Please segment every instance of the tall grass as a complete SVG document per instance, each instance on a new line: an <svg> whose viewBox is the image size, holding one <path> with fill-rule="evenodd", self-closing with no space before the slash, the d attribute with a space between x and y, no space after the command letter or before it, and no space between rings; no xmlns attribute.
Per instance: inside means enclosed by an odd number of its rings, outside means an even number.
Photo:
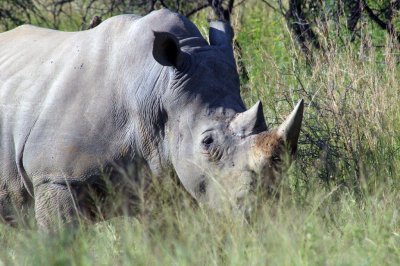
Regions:
<svg viewBox="0 0 400 266"><path fill-rule="evenodd" d="M300 204L291 193L282 195L280 199L265 202L252 223L248 224L225 215L215 213L201 207L194 207L189 197L181 189L170 182L157 189L158 194L148 206L150 210L146 215L135 217L119 217L81 228L72 235L65 232L55 236L39 235L34 229L12 228L0 225L1 239L0 259L4 265L179 265L397 265L400 261L400 252L399 215L398 211L399 195L395 193L386 193L378 197L369 197L362 201L357 201L352 192L336 187L329 191L315 191Z"/></svg>
<svg viewBox="0 0 400 266"><path fill-rule="evenodd" d="M62 232L58 235L49 236L37 233L34 223L27 227L13 228L0 224L0 265L217 265L400 265L400 185L400 110L398 50L389 39L385 48L374 48L375 33L366 27L363 32L363 38L357 43L346 41L339 46L333 29L328 28L329 35L319 34L328 49L315 52L312 62L308 62L298 49L283 19L259 1L249 1L234 17L237 39L242 49L242 60L248 72L249 79L245 81L242 93L249 106L259 99L263 100L265 115L270 127L276 126L290 111L299 98L305 98L306 108L297 161L285 172L279 199L265 200L249 224L223 213L216 213L195 204L179 185L169 179L151 184L150 193L140 206L141 214L135 217L118 217L92 225L84 225L75 232ZM205 28L202 23L199 28L204 32Z"/></svg>

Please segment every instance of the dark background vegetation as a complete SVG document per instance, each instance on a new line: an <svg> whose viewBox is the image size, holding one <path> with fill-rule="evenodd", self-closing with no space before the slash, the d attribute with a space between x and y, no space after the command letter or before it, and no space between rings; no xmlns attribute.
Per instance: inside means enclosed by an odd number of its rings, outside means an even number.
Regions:
<svg viewBox="0 0 400 266"><path fill-rule="evenodd" d="M64 20L69 20L69 30L76 30L88 28L90 20L95 16L106 18L117 14L126 13L145 14L162 7L171 9L190 18L198 12L209 7L213 7L219 18L229 19L229 15L235 8L247 1L245 0L135 0L13 0L2 0L0 4L0 24L3 30L8 30L16 26L26 23L50 27L56 29L62 29ZM336 22L338 26L343 27L341 19L345 19L346 27L352 36L352 42L360 35L360 26L364 23L373 23L378 27L385 31L400 42L398 12L400 8L400 0L316 0L290 0L286 1L278 0L259 0L284 17L304 52L309 53L312 48L319 49L325 48L318 38L314 28L318 27L323 30L324 25L330 21Z"/></svg>

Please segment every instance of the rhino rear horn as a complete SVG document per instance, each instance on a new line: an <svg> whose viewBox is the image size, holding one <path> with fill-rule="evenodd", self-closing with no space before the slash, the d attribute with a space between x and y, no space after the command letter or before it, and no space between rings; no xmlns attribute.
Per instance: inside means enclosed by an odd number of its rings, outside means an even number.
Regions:
<svg viewBox="0 0 400 266"><path fill-rule="evenodd" d="M248 110L244 112L237 115L230 123L230 127L235 134L241 137L244 137L252 134L256 134L261 132L267 130L265 119L263 114L263 110L261 101L258 101L255 105Z"/></svg>
<svg viewBox="0 0 400 266"><path fill-rule="evenodd" d="M279 136L283 139L291 150L292 155L296 152L297 148L297 144L300 132L300 130L302 122L304 106L304 101L300 100L297 104L294 109L291 113L286 119L278 128L277 132Z"/></svg>
<svg viewBox="0 0 400 266"><path fill-rule="evenodd" d="M159 63L164 66L173 66L179 69L183 65L184 57L180 47L178 39L172 34L167 32L154 32L154 36L153 51L152 51L154 59Z"/></svg>

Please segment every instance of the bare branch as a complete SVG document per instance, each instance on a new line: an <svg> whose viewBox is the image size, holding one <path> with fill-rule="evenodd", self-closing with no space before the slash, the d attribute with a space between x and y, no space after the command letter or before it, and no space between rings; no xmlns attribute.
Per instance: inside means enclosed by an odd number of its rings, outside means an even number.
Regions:
<svg viewBox="0 0 400 266"><path fill-rule="evenodd" d="M205 8L209 7L210 6L207 2L206 4L203 4L197 7L185 14L186 17L189 17L204 9Z"/></svg>
<svg viewBox="0 0 400 266"><path fill-rule="evenodd" d="M161 4L164 8L170 8L165 4L164 0L159 0Z"/></svg>
<svg viewBox="0 0 400 266"><path fill-rule="evenodd" d="M400 42L400 34L398 34L394 27L394 26L391 22L392 14L389 14L394 11L389 11L389 13L388 21L386 22L379 18L379 16L375 14L371 8L370 8L366 2L367 1L362 0L362 4L364 9L367 13L370 18L380 27L388 32L388 34L394 37ZM397 8L400 7L400 3L397 4L399 5L396 5Z"/></svg>
<svg viewBox="0 0 400 266"><path fill-rule="evenodd" d="M149 3L149 7L147 12L149 13L154 10L155 10L155 5L157 1L158 0L150 0Z"/></svg>
<svg viewBox="0 0 400 266"><path fill-rule="evenodd" d="M271 4L265 0L262 0L262 2L266 4L266 5L272 9L277 12L278 11L276 7L275 7Z"/></svg>
<svg viewBox="0 0 400 266"><path fill-rule="evenodd" d="M234 7L240 6L242 4L248 0L241 0L241 1L235 4Z"/></svg>

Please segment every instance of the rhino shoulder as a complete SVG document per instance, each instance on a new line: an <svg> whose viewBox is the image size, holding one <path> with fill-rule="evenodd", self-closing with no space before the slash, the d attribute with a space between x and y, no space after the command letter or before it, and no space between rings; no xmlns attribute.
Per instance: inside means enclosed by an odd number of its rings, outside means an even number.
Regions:
<svg viewBox="0 0 400 266"><path fill-rule="evenodd" d="M141 16L132 14L122 14L120 15L114 16L107 19L102 22L97 26L91 29L86 30L89 31L95 31L102 28L112 27L113 28L120 27L131 24L131 23L136 21L141 18Z"/></svg>

